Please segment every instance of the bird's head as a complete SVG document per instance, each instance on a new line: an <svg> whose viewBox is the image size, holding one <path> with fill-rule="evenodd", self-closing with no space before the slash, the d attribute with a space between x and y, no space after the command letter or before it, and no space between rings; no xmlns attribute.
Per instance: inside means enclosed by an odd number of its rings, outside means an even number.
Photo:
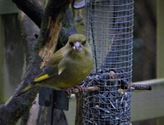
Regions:
<svg viewBox="0 0 164 125"><path fill-rule="evenodd" d="M78 52L82 52L86 50L89 46L87 41L86 40L86 36L85 36L81 34L74 34L70 36L68 40L68 45L71 49L73 51Z"/></svg>

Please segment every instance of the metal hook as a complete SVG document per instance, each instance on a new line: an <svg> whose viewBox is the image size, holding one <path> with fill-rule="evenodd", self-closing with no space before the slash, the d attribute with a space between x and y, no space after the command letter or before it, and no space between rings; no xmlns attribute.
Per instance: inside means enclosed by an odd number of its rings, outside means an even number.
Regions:
<svg viewBox="0 0 164 125"><path fill-rule="evenodd" d="M75 9L81 9L85 7L85 0L82 0L78 2L75 0L73 0L72 4L72 8Z"/></svg>

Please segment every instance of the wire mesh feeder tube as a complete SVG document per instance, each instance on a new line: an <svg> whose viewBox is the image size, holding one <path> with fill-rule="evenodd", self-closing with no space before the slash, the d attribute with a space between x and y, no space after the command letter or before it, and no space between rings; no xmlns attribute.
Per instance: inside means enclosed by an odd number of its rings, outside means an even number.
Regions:
<svg viewBox="0 0 164 125"><path fill-rule="evenodd" d="M95 60L95 73L91 74L84 83L84 86L100 86L100 91L95 93L91 93L84 95L83 104L83 124L86 125L129 125L131 117L131 91L124 91L125 86L126 86L132 82L132 60L133 38L133 12L134 6L133 8L134 0L87 0L86 3L86 13L87 17L86 18L87 38L91 43L94 56Z"/></svg>

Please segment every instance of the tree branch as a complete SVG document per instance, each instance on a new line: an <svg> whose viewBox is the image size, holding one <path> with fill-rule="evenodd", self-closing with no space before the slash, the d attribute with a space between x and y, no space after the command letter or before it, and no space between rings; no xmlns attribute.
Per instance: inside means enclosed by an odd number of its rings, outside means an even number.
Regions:
<svg viewBox="0 0 164 125"><path fill-rule="evenodd" d="M32 22L33 20L35 24L39 27L41 27L41 21L43 17L44 11L44 9L40 2L38 0L34 1L36 0L12 0L17 6L20 10L22 10L30 19L31 17Z"/></svg>
<svg viewBox="0 0 164 125"><path fill-rule="evenodd" d="M68 0L49 0L46 10L43 17L43 22L41 27L41 31L39 37L39 39L35 45L35 51L33 55L33 58L27 69L26 74L25 72L24 78L17 89L13 97L5 104L0 106L0 113L5 115L0 115L0 124L7 125L14 125L23 114L31 107L33 100L34 100L39 89L39 87L36 87L32 89L32 90L25 94L20 96L17 96L20 91L29 84L33 79L40 71L40 64L41 60L39 56L38 57L38 53L43 46L44 45L54 39L56 43L58 38L57 38L60 31L60 29L56 29L56 25L57 27L59 23L60 24L63 19L64 13L68 7L69 3ZM28 1L24 0L26 3L22 2L21 4L22 0L14 0L15 4L17 1L17 6L23 10L28 12L29 8L27 7L31 7L34 9L29 11L29 13L27 13L33 20L39 26L41 18L37 18L38 16L42 14L31 13L33 12L37 12L39 10L35 10L33 5ZM27 2L29 6L25 6ZM36 20L34 19L35 17L36 15ZM49 27L49 23L53 25L50 25ZM54 48L55 50L56 46L56 44Z"/></svg>

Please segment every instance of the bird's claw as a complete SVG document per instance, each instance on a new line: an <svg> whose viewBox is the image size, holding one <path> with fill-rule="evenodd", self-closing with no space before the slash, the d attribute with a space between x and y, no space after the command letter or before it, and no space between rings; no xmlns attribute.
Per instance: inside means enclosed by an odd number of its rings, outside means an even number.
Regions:
<svg viewBox="0 0 164 125"><path fill-rule="evenodd" d="M77 87L70 88L65 90L68 95L73 94L82 93L86 91L86 88L79 86L75 86Z"/></svg>

